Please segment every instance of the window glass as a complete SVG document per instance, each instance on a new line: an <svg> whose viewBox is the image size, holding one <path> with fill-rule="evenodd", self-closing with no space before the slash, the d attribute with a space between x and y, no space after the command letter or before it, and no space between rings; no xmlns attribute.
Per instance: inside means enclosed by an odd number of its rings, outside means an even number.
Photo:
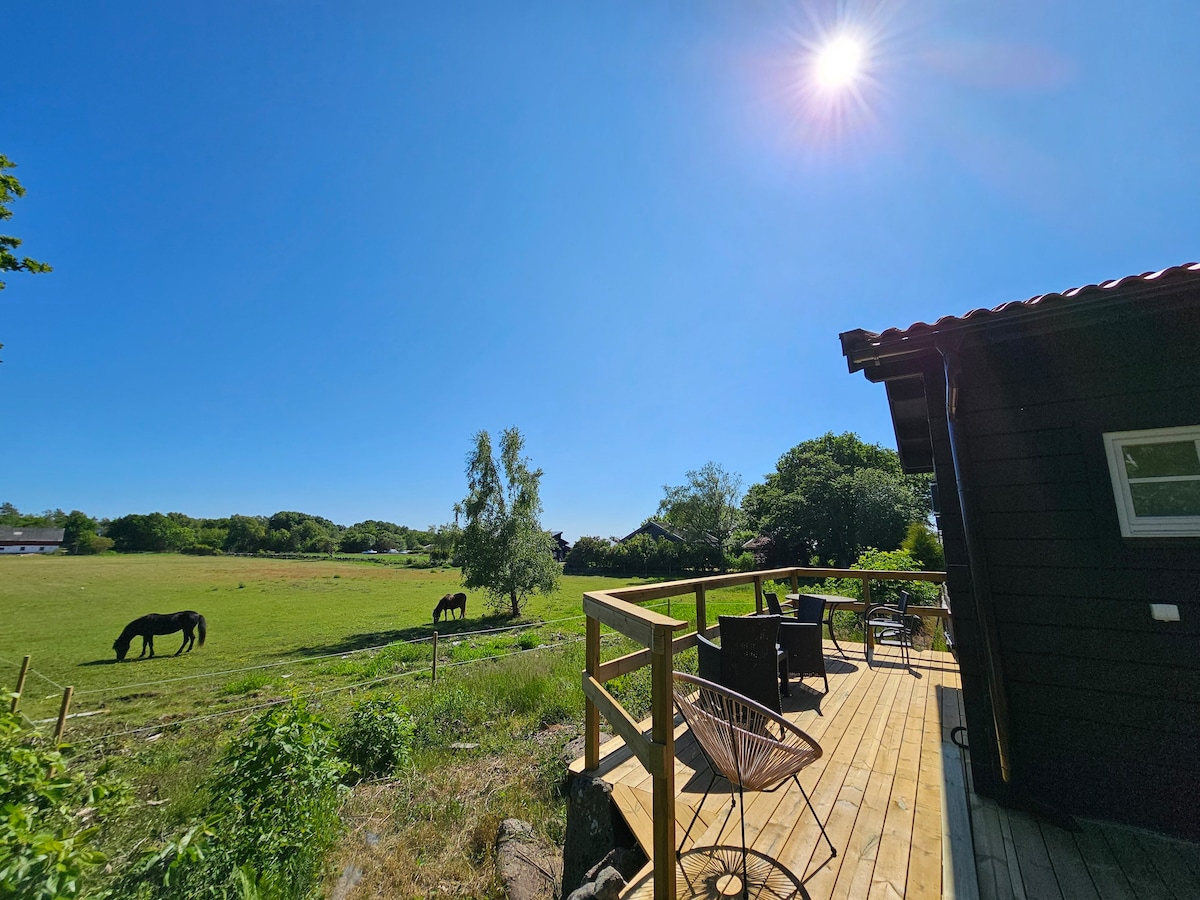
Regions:
<svg viewBox="0 0 1200 900"><path fill-rule="evenodd" d="M1141 483L1131 483L1130 488L1135 514L1140 517L1200 516L1200 480Z"/></svg>
<svg viewBox="0 0 1200 900"><path fill-rule="evenodd" d="M1162 442L1142 444L1126 444L1122 447L1127 475L1131 478L1147 478L1194 475L1200 475L1200 455L1197 451L1197 441L1184 441Z"/></svg>

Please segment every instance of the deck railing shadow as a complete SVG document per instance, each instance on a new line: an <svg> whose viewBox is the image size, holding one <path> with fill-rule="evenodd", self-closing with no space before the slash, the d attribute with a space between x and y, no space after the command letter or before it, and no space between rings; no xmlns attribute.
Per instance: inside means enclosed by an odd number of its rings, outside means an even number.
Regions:
<svg viewBox="0 0 1200 900"><path fill-rule="evenodd" d="M863 608L870 607L870 580L945 582L945 572L923 572L794 567L692 579L585 593L582 601L586 618L586 666L582 676L586 701L584 770L592 774L600 769L600 715L604 716L614 731L651 776L653 813L653 875L655 900L676 897L677 877L682 871L676 864L674 733L675 720L672 696L672 676L675 654L695 646L697 633L712 636L719 634L719 626L710 625L705 601L710 590L754 583L756 612L763 612L763 583L790 580L793 593L800 593L800 579L853 578L862 581ZM651 669L651 726L649 738L605 686L608 681L647 666ZM676 636L689 622L640 607L642 603L690 595L694 596L697 630ZM645 648L609 661L601 661L601 626L608 626ZM911 614L946 619L949 611L940 607L908 607ZM858 666L846 660L829 659L826 664ZM807 896L796 881L799 892L788 896ZM865 646L868 659L872 648Z"/></svg>

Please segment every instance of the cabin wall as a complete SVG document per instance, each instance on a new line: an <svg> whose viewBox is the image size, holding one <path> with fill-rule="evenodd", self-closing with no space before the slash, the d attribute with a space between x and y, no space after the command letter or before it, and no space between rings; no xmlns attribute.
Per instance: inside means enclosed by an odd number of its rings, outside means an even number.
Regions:
<svg viewBox="0 0 1200 900"><path fill-rule="evenodd" d="M1124 821L1200 840L1200 768L1194 751L1200 746L1200 538L1122 538L1102 438L1104 432L1200 424L1200 318L1194 308L1106 324L1085 325L963 348L958 425L968 451L971 504L969 523L981 547L990 595L982 598L994 612L1010 719L1014 782L1021 794L1074 814ZM976 726L985 720L977 659L963 659L963 681L974 754ZM952 495L944 479L949 446L939 446L946 415L931 416L936 466L943 499ZM1181 622L1165 623L1151 619L1150 602L1178 604ZM974 616L954 607L960 645L974 642ZM960 537L946 528L951 600L956 596L951 559L962 559L952 543Z"/></svg>

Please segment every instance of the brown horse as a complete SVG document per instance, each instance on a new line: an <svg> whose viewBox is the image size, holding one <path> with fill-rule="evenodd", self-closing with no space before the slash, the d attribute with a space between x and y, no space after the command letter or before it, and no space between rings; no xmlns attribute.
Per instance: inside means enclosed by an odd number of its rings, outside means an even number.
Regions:
<svg viewBox="0 0 1200 900"><path fill-rule="evenodd" d="M448 620L453 618L453 611L457 609L460 613L460 618L465 618L467 594L460 592L458 593L448 593L441 598L433 612L433 620L434 624L438 623L442 613L445 612Z"/></svg>

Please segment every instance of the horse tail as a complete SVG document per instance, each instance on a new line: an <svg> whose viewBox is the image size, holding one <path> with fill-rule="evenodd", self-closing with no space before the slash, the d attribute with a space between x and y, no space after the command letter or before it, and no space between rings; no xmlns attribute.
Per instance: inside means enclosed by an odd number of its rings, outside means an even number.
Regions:
<svg viewBox="0 0 1200 900"><path fill-rule="evenodd" d="M206 622L205 618L202 614L198 614L198 622L199 642L200 646L204 646L206 635Z"/></svg>

